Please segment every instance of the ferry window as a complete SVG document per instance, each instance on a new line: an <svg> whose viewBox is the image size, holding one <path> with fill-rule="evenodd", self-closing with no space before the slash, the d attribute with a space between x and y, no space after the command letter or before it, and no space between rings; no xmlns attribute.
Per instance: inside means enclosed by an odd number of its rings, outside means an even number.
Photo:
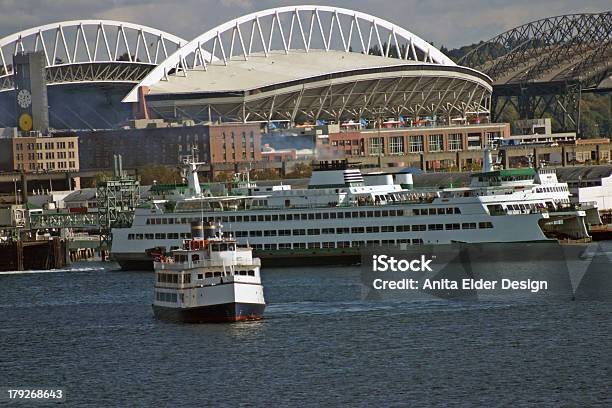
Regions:
<svg viewBox="0 0 612 408"><path fill-rule="evenodd" d="M128 240L134 240L134 238L135 234L128 234Z"/></svg>
<svg viewBox="0 0 612 408"><path fill-rule="evenodd" d="M350 229L348 228L336 228L336 234L345 234L349 233Z"/></svg>
<svg viewBox="0 0 612 408"><path fill-rule="evenodd" d="M330 214L330 219L336 219L336 213L330 213L329 216Z"/></svg>
<svg viewBox="0 0 612 408"><path fill-rule="evenodd" d="M389 215L388 211L384 210L381 212L381 216L384 217L390 216Z"/></svg>
<svg viewBox="0 0 612 408"><path fill-rule="evenodd" d="M178 239L179 237L179 233L168 233L167 235L167 239Z"/></svg>
<svg viewBox="0 0 612 408"><path fill-rule="evenodd" d="M174 224L174 218L169 218L168 220L168 224Z"/></svg>
<svg viewBox="0 0 612 408"><path fill-rule="evenodd" d="M322 214L320 213L316 213L315 216L316 219L320 219L322 218Z"/></svg>
<svg viewBox="0 0 612 408"><path fill-rule="evenodd" d="M248 236L248 232L246 231L236 231L235 234L236 237L246 237Z"/></svg>
<svg viewBox="0 0 612 408"><path fill-rule="evenodd" d="M475 229L476 227L476 223L463 223L462 225L462 229Z"/></svg>
<svg viewBox="0 0 612 408"><path fill-rule="evenodd" d="M277 231L275 230L265 230L264 232L264 236L275 236L277 235Z"/></svg>
<svg viewBox="0 0 612 408"><path fill-rule="evenodd" d="M454 213L457 214L461 214L460 208L456 207L455 206Z"/></svg>
<svg viewBox="0 0 612 408"><path fill-rule="evenodd" d="M162 219L162 224L167 224L168 222L169 221L165 218Z"/></svg>
<svg viewBox="0 0 612 408"><path fill-rule="evenodd" d="M361 247L365 246L365 241L352 241L352 247Z"/></svg>
<svg viewBox="0 0 612 408"><path fill-rule="evenodd" d="M264 217L265 221L270 221L272 220L271 215L265 215Z"/></svg>
<svg viewBox="0 0 612 408"><path fill-rule="evenodd" d="M446 224L445 227L446 230L459 230L460 228L460 224L458 223L454 223L450 224Z"/></svg>
<svg viewBox="0 0 612 408"><path fill-rule="evenodd" d="M396 227L396 232L399 232L410 231L410 227L409 226L399 225L397 226ZM408 227L408 229L405 228Z"/></svg>
<svg viewBox="0 0 612 408"><path fill-rule="evenodd" d="M264 249L267 250L276 250L277 248L277 244L264 244Z"/></svg>
<svg viewBox="0 0 612 408"><path fill-rule="evenodd" d="M146 225L150 225L151 223L151 219L147 219L146 221Z"/></svg>
<svg viewBox="0 0 612 408"><path fill-rule="evenodd" d="M315 214L313 213L309 213L308 215L308 219L310 220L315 219Z"/></svg>
<svg viewBox="0 0 612 408"><path fill-rule="evenodd" d="M352 218L358 218L359 216L359 212L357 211L353 211L352 214Z"/></svg>
<svg viewBox="0 0 612 408"><path fill-rule="evenodd" d="M275 214L276 215L272 215L271 218L272 221L278 221L279 216Z"/></svg>
<svg viewBox="0 0 612 408"><path fill-rule="evenodd" d="M367 243L368 246L373 245L379 245L380 243L380 241L376 240L368 240Z"/></svg>
<svg viewBox="0 0 612 408"><path fill-rule="evenodd" d="M380 217L381 215L381 211L374 211L374 217Z"/></svg>
<svg viewBox="0 0 612 408"><path fill-rule="evenodd" d="M429 215L436 215L436 213L437 213L435 208L430 208L429 211Z"/></svg>
<svg viewBox="0 0 612 408"><path fill-rule="evenodd" d="M166 234L164 233L155 233L155 239L166 239Z"/></svg>
<svg viewBox="0 0 612 408"><path fill-rule="evenodd" d="M192 254L191 258L192 262L196 262L200 260L199 254Z"/></svg>
<svg viewBox="0 0 612 408"><path fill-rule="evenodd" d="M262 231L260 230L256 231L250 231L249 234L250 237L261 237L262 235Z"/></svg>
<svg viewBox="0 0 612 408"><path fill-rule="evenodd" d="M305 235L305 230L303 229L294 229L293 232L294 237L296 235Z"/></svg>
<svg viewBox="0 0 612 408"><path fill-rule="evenodd" d="M249 270L248 272L248 276L254 276L254 270Z"/></svg>
<svg viewBox="0 0 612 408"><path fill-rule="evenodd" d="M218 252L219 250L219 245L215 243L216 244L211 244L210 247L211 251L214 252Z"/></svg>
<svg viewBox="0 0 612 408"><path fill-rule="evenodd" d="M198 280L202 280L204 278L203 274L198 274L197 277Z"/></svg>
<svg viewBox="0 0 612 408"><path fill-rule="evenodd" d="M190 283L191 281L191 274L187 274L183 275L183 283Z"/></svg>
<svg viewBox="0 0 612 408"><path fill-rule="evenodd" d="M301 214L300 217L301 220L307 220L308 218L308 214Z"/></svg>
<svg viewBox="0 0 612 408"><path fill-rule="evenodd" d="M323 214L322 218L325 219L329 219L329 213L323 213Z"/></svg>
<svg viewBox="0 0 612 408"><path fill-rule="evenodd" d="M293 220L293 214L286 214L286 220L290 221Z"/></svg>
<svg viewBox="0 0 612 408"><path fill-rule="evenodd" d="M412 244L423 244L423 239L419 238L415 239L412 239Z"/></svg>
<svg viewBox="0 0 612 408"><path fill-rule="evenodd" d="M365 229L364 227L353 227L352 229L351 227L351 232L354 233L364 233Z"/></svg>
<svg viewBox="0 0 612 408"><path fill-rule="evenodd" d="M287 236L291 235L291 230L279 230L278 233L279 236Z"/></svg>
<svg viewBox="0 0 612 408"><path fill-rule="evenodd" d="M135 234L135 238L138 240L142 240L143 238L143 234Z"/></svg>
<svg viewBox="0 0 612 408"><path fill-rule="evenodd" d="M343 219L344 217L344 213L340 212L336 214L336 217L339 219Z"/></svg>
<svg viewBox="0 0 612 408"><path fill-rule="evenodd" d="M395 244L395 240L383 240L381 241L383 245L391 245Z"/></svg>
<svg viewBox="0 0 612 408"><path fill-rule="evenodd" d="M228 245L224 243L223 243L221 244L220 245L220 251L227 251L228 249Z"/></svg>
<svg viewBox="0 0 612 408"><path fill-rule="evenodd" d="M257 219L257 221L264 221L264 216L262 215L260 215L256 217Z"/></svg>
<svg viewBox="0 0 612 408"><path fill-rule="evenodd" d="M334 228L323 228L322 231L323 234L334 234L335 232Z"/></svg>
<svg viewBox="0 0 612 408"><path fill-rule="evenodd" d="M493 226L491 222L480 222L479 224L479 228L484 229L493 228Z"/></svg>
<svg viewBox="0 0 612 408"><path fill-rule="evenodd" d="M309 250L310 249L316 249L320 248L320 243L318 242L311 242L307 244Z"/></svg>
<svg viewBox="0 0 612 408"><path fill-rule="evenodd" d="M213 277L213 273L211 272L206 272L205 275L206 278L210 278Z"/></svg>
<svg viewBox="0 0 612 408"><path fill-rule="evenodd" d="M150 240L154 239L154 234L150 233L146 233L145 235L145 239Z"/></svg>
<svg viewBox="0 0 612 408"><path fill-rule="evenodd" d="M239 274L242 276L246 276L247 272L243 270L242 270L238 272L240 273Z"/></svg>
<svg viewBox="0 0 612 408"><path fill-rule="evenodd" d="M279 243L278 245L278 249L291 249L291 244L289 243Z"/></svg>
<svg viewBox="0 0 612 408"><path fill-rule="evenodd" d="M235 249L235 244L228 244L228 250L231 251L235 251L236 247Z"/></svg>
<svg viewBox="0 0 612 408"><path fill-rule="evenodd" d="M335 248L335 243L333 242L323 242L322 247L325 248Z"/></svg>
<svg viewBox="0 0 612 408"><path fill-rule="evenodd" d="M349 248L350 246L350 242L348 241L341 241L337 242L337 247L340 248Z"/></svg>
<svg viewBox="0 0 612 408"><path fill-rule="evenodd" d="M222 216L221 218L221 222L223 223L227 223L229 221L227 216Z"/></svg>
<svg viewBox="0 0 612 408"><path fill-rule="evenodd" d="M366 232L369 233L378 233L379 231L379 227L377 226L369 226L371 227L366 227Z"/></svg>
<svg viewBox="0 0 612 408"><path fill-rule="evenodd" d="M367 217L373 217L374 213L373 211L367 211Z"/></svg>
<svg viewBox="0 0 612 408"><path fill-rule="evenodd" d="M279 221L285 221L286 219L286 215L284 214L279 214L278 217Z"/></svg>
<svg viewBox="0 0 612 408"><path fill-rule="evenodd" d="M294 243L293 246L294 249L305 249L306 247L306 243Z"/></svg>
<svg viewBox="0 0 612 408"><path fill-rule="evenodd" d="M381 226L381 232L395 232L395 227L393 226Z"/></svg>
<svg viewBox="0 0 612 408"><path fill-rule="evenodd" d="M188 218L181 218L181 222L182 224L186 224L189 223Z"/></svg>
<svg viewBox="0 0 612 408"><path fill-rule="evenodd" d="M417 224L419 225L413 225L412 230L413 231L425 231L426 229L426 225L422 224Z"/></svg>
<svg viewBox="0 0 612 408"><path fill-rule="evenodd" d="M430 231L434 231L443 230L443 224L429 224L428 226L428 230Z"/></svg>
<svg viewBox="0 0 612 408"><path fill-rule="evenodd" d="M178 276L179 275L175 274L170 275L172 276L172 283L176 283L174 284L178 283Z"/></svg>
<svg viewBox="0 0 612 408"><path fill-rule="evenodd" d="M307 232L308 235L320 235L320 229L308 229Z"/></svg>
<svg viewBox="0 0 612 408"><path fill-rule="evenodd" d="M445 211L447 215L455 213L454 212L454 208L450 207L448 209L447 207Z"/></svg>
<svg viewBox="0 0 612 408"><path fill-rule="evenodd" d="M350 212L345 212L344 214L344 218L350 218L352 217L352 213Z"/></svg>
<svg viewBox="0 0 612 408"><path fill-rule="evenodd" d="M222 276L222 273L220 272L214 272L214 277L218 277Z"/></svg>

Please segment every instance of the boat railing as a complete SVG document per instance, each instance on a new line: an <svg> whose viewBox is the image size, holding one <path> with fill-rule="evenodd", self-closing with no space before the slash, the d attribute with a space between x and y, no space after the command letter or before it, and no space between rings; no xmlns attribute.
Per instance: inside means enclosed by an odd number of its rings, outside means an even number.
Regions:
<svg viewBox="0 0 612 408"><path fill-rule="evenodd" d="M189 260L182 262L177 262L171 257L168 257L154 261L155 269L166 270L179 270L200 267L213 267L228 268L231 266L220 260L203 259L197 260ZM238 262L248 262L253 265L260 266L261 262L259 258L253 258L249 259L237 259Z"/></svg>

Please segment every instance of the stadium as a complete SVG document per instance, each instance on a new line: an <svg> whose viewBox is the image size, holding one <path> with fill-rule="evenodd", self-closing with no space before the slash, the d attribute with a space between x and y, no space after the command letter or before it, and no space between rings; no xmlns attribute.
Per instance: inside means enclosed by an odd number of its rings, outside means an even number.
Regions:
<svg viewBox="0 0 612 408"><path fill-rule="evenodd" d="M417 123L422 120L451 124L471 118L489 117L493 81L488 76L472 68L457 65L432 45L404 28L374 16L342 8L321 6L299 6L269 9L243 16L210 29L188 42L176 36L151 28L128 23L104 21L65 22L31 29L0 40L0 103L5 107L0 113L0 126L15 126L10 106L14 105L14 92L11 82L11 54L21 51L43 51L46 58L51 128L114 128L131 119L190 120L197 124L211 122L286 122L292 125L322 121L337 123L391 118Z"/></svg>

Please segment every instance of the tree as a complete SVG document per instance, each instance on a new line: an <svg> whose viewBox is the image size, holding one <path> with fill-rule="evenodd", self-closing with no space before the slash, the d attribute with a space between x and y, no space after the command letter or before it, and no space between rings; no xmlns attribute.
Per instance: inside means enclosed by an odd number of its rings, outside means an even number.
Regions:
<svg viewBox="0 0 612 408"><path fill-rule="evenodd" d="M99 172L95 174L92 178L86 179L83 181L82 186L84 188L95 188L99 182L110 180L112 177L112 173L107 171L103 171L105 172Z"/></svg>
<svg viewBox="0 0 612 408"><path fill-rule="evenodd" d="M146 185L150 185L155 183L162 184L173 184L182 183L182 177L178 169L161 165L148 165L137 168L137 174L140 176L141 184Z"/></svg>
<svg viewBox="0 0 612 408"><path fill-rule="evenodd" d="M253 180L276 180L280 178L278 173L273 169L263 169L261 170L256 170L251 172L250 179Z"/></svg>
<svg viewBox="0 0 612 408"><path fill-rule="evenodd" d="M312 172L312 167L305 163L296 163L291 172L287 173L285 177L288 178L307 178L311 176Z"/></svg>

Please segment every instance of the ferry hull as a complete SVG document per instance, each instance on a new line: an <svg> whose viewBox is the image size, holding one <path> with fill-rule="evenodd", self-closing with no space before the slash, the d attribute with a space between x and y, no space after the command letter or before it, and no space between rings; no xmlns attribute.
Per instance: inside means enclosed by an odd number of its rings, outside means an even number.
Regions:
<svg viewBox="0 0 612 408"><path fill-rule="evenodd" d="M228 303L187 308L172 308L156 305L152 305L155 317L162 320L180 323L214 323L233 322L249 320L259 320L263 318L263 313L265 308L265 304L242 303L232 302Z"/></svg>

